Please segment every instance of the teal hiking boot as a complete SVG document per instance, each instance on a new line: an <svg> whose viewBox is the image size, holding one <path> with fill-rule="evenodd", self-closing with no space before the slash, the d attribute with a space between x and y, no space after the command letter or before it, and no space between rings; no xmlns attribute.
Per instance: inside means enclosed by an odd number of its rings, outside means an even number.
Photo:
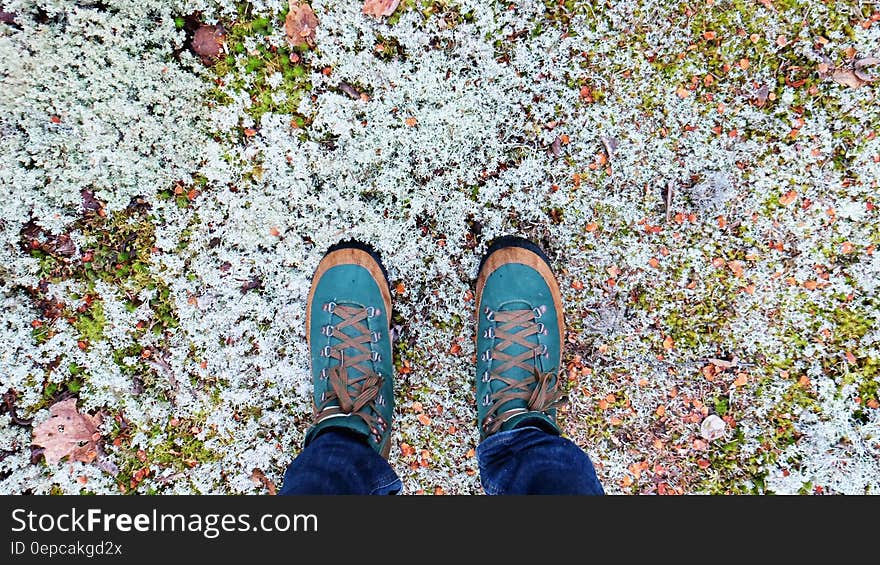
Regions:
<svg viewBox="0 0 880 565"><path fill-rule="evenodd" d="M563 311L559 287L546 256L538 246L522 237L505 236L492 243L481 263L476 284L477 330L477 361L476 386L478 422L482 439L496 432L513 429L518 423L528 420L549 431L560 433L556 421L556 408L563 400L559 377L564 330Z"/></svg>
<svg viewBox="0 0 880 565"><path fill-rule="evenodd" d="M331 247L320 263L314 275L307 303L306 330L309 345L314 389L314 423L305 436L306 446L320 432L328 428L344 428L363 435L374 449L387 459L390 449L390 432L394 408L392 355L390 334L391 296L384 268L373 249L357 242L347 242Z"/></svg>

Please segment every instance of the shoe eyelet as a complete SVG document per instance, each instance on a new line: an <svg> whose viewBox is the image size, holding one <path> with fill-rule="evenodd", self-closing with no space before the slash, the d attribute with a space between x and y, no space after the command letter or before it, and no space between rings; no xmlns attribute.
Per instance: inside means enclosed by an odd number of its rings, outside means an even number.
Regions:
<svg viewBox="0 0 880 565"><path fill-rule="evenodd" d="M487 383L491 381L491 377L490 376L489 371L485 371L482 377L482 382Z"/></svg>
<svg viewBox="0 0 880 565"><path fill-rule="evenodd" d="M533 309L534 318L537 319L541 318L544 313L545 313L547 309L546 305L541 305Z"/></svg>
<svg viewBox="0 0 880 565"><path fill-rule="evenodd" d="M365 308L367 313L367 318L372 318L376 317L380 313L378 309L372 306L369 306Z"/></svg>
<svg viewBox="0 0 880 565"><path fill-rule="evenodd" d="M492 322L494 322L494 311L492 311L489 307L485 307L484 312L486 316L487 321Z"/></svg>
<svg viewBox="0 0 880 565"><path fill-rule="evenodd" d="M485 350L481 355L481 360L484 361L490 361L494 358L492 358L491 350Z"/></svg>
<svg viewBox="0 0 880 565"><path fill-rule="evenodd" d="M377 404L385 406L385 400L383 395L379 395L376 399Z"/></svg>
<svg viewBox="0 0 880 565"><path fill-rule="evenodd" d="M320 401L323 403L326 399L326 391L322 392Z"/></svg>
<svg viewBox="0 0 880 565"><path fill-rule="evenodd" d="M486 394L483 399L482 402L482 404L484 407L489 406L491 400L489 394Z"/></svg>
<svg viewBox="0 0 880 565"><path fill-rule="evenodd" d="M328 376L326 367L321 370L320 377L323 380L327 380Z"/></svg>
<svg viewBox="0 0 880 565"><path fill-rule="evenodd" d="M320 355L322 357L329 358L331 355L331 349L329 345L325 345L321 350Z"/></svg>
<svg viewBox="0 0 880 565"><path fill-rule="evenodd" d="M537 333L543 335L548 335L548 332L546 326L542 323L538 323L537 328Z"/></svg>
<svg viewBox="0 0 880 565"><path fill-rule="evenodd" d="M371 356L371 360L374 362L380 362L382 358L380 353L377 351L372 351Z"/></svg>
<svg viewBox="0 0 880 565"><path fill-rule="evenodd" d="M322 327L322 332L321 330L322 335L324 335L328 337L332 337L333 336L334 328L332 325L326 325Z"/></svg>
<svg viewBox="0 0 880 565"><path fill-rule="evenodd" d="M494 328L490 327L484 331L483 338L494 339L495 335Z"/></svg>
<svg viewBox="0 0 880 565"><path fill-rule="evenodd" d="M542 344L540 349L535 349L534 352L534 357L536 358L540 356L544 357L548 357L547 353L548 349L546 344Z"/></svg>
<svg viewBox="0 0 880 565"><path fill-rule="evenodd" d="M381 338L381 334L380 333L376 331L372 331L371 334L371 342L374 343L378 343Z"/></svg>
<svg viewBox="0 0 880 565"><path fill-rule="evenodd" d="M331 302L326 303L323 305L323 309L329 313L333 313L337 305L336 303L331 301Z"/></svg>

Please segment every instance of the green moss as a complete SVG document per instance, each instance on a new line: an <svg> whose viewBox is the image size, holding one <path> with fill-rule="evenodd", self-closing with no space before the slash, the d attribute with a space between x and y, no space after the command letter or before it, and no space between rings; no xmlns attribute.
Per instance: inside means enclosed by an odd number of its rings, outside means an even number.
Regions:
<svg viewBox="0 0 880 565"><path fill-rule="evenodd" d="M84 312L78 314L74 326L80 335L80 339L89 344L100 342L103 338L103 331L106 320L104 313L103 302L99 300L95 300Z"/></svg>
<svg viewBox="0 0 880 565"><path fill-rule="evenodd" d="M245 91L249 94L252 104L246 111L258 124L261 116L269 112L294 116L300 118L299 126L307 118L298 114L297 109L301 100L311 89L309 70L303 58L309 48L303 47L291 48L286 45L278 47L269 45L263 37L272 33L273 29L283 29L287 8L283 9L274 20L265 16L254 16L250 3L239 3L237 20L222 22L227 32L226 43L230 55L211 68L220 84L209 92L211 102L221 105L229 105L233 100L224 90L228 88L238 93ZM282 83L276 87L269 86L269 77L276 73L281 73ZM248 53L244 43L249 37L257 41L257 50Z"/></svg>

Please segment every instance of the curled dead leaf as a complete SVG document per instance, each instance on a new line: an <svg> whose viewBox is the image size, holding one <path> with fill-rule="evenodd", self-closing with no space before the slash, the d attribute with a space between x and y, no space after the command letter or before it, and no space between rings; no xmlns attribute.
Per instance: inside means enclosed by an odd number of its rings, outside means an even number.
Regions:
<svg viewBox="0 0 880 565"><path fill-rule="evenodd" d="M286 17L285 24L286 35L288 43L294 47L315 47L315 33L318 23L317 17L311 7L307 4L301 4L295 0L289 0L289 11Z"/></svg>
<svg viewBox="0 0 880 565"><path fill-rule="evenodd" d="M868 57L859 60L854 63L852 68L835 68L830 73L830 78L839 84L852 88L858 88L877 81L879 78L874 76L865 69L880 64L880 58L872 57Z"/></svg>
<svg viewBox="0 0 880 565"><path fill-rule="evenodd" d="M273 481L270 480L260 468L254 468L250 477L253 482L257 485L262 484L267 490L269 494L274 496L276 493L276 486Z"/></svg>
<svg viewBox="0 0 880 565"><path fill-rule="evenodd" d="M880 64L880 58L872 57L857 60L854 65L854 74L861 80L865 82L872 82L878 79L865 71L864 70L865 68L874 66Z"/></svg>
<svg viewBox="0 0 880 565"><path fill-rule="evenodd" d="M606 151L607 157L609 159L613 158L617 151L619 144L618 140L616 138L608 136L601 136L600 139Z"/></svg>
<svg viewBox="0 0 880 565"><path fill-rule="evenodd" d="M401 0L365 0L362 10L362 14L378 17L386 17L392 15L399 5Z"/></svg>
<svg viewBox="0 0 880 565"><path fill-rule="evenodd" d="M552 156L559 157L562 153L562 140L558 135L551 144L548 151Z"/></svg>
<svg viewBox="0 0 880 565"><path fill-rule="evenodd" d="M225 40L225 32L222 27L211 25L202 25L196 30L191 44L191 49L199 57L204 65L212 65L220 58L222 51L222 47Z"/></svg>
<svg viewBox="0 0 880 565"><path fill-rule="evenodd" d="M101 437L101 433L97 430L101 423L101 415L97 414L93 416L77 412L75 397L53 404L50 408L50 418L33 428L33 444L43 447L46 461L50 466L69 456L70 462L77 461L88 463L94 460L98 453L97 442Z"/></svg>

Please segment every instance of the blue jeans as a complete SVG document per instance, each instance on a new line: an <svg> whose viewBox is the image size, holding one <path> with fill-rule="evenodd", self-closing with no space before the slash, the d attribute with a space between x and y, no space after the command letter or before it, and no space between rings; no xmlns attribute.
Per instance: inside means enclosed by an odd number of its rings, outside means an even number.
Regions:
<svg viewBox="0 0 880 565"><path fill-rule="evenodd" d="M493 434L478 446L477 453L482 486L487 494L563 494L602 495L604 492L589 458L578 446L569 440L535 427L528 426ZM351 432L331 429L316 436L286 469L281 495L336 494L396 494L403 488L400 479L385 459L369 446L366 440Z"/></svg>

